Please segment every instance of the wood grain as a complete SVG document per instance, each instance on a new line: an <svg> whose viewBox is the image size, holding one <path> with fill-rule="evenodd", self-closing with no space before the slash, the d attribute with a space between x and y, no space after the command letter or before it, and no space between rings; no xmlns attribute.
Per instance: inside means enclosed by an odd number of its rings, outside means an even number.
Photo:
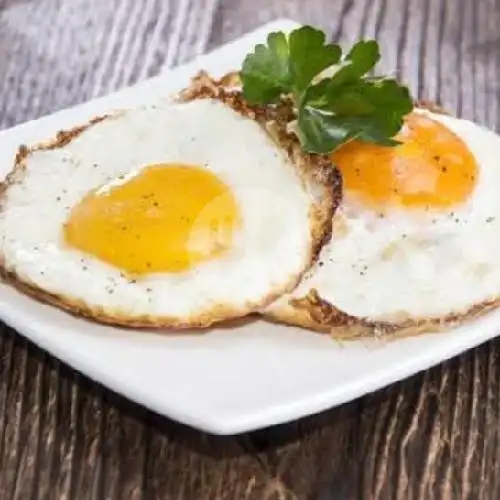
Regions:
<svg viewBox="0 0 500 500"><path fill-rule="evenodd" d="M258 499L279 500L420 499L500 499L500 341L494 341L428 371L342 407L290 424L234 438L217 438L188 429L142 409L83 377L36 348L5 326L0 333L0 496L1 500L50 499L161 499ZM383 52L382 68L408 81L416 95L438 101L451 111L499 130L499 48L500 2L496 0L256 0L248 2L229 0L142 1L126 0L0 0L0 126L6 127L132 83L229 40L275 17L289 17L321 26L335 39L347 44L361 36L379 38Z"/></svg>

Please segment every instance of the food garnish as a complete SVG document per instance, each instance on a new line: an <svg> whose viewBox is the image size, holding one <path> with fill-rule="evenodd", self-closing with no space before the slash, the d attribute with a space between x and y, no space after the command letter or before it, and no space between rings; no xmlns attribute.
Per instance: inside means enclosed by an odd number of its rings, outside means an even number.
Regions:
<svg viewBox="0 0 500 500"><path fill-rule="evenodd" d="M345 56L339 45L327 43L324 32L310 26L303 26L291 32L288 36L282 32L272 32L267 38L267 44L259 44L245 59L240 74L243 86L243 96L252 105L270 105L284 98L292 100L296 113L296 131L304 150L309 153L328 154L344 143L354 139L387 146L399 145L393 138L402 127L405 115L413 109L413 102L407 87L398 83L395 79L382 76L372 76L372 71L380 58L379 46L375 40L358 41Z"/></svg>

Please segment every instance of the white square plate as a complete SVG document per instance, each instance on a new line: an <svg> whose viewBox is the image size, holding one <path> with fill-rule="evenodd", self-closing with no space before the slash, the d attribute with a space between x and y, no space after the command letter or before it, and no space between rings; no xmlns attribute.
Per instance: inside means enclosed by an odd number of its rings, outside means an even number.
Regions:
<svg viewBox="0 0 500 500"><path fill-rule="evenodd" d="M4 285L0 285L0 317L32 341L75 368L112 389L158 412L189 425L217 434L239 433L295 419L345 402L425 369L495 336L500 330L500 311L447 334L430 335L387 343L357 342L340 345L326 337L295 328L272 325L262 321L255 321L230 329L214 329L204 335L171 334L163 335L110 328L77 319L54 308L40 304ZM19 144L42 140L53 135L57 130L74 125L106 110L134 106L177 91L188 83L190 77L203 67L215 76L239 68L244 56L272 30L290 30L297 26L293 21L282 20L270 24L187 65L120 92L0 133L0 174L5 175Z"/></svg>

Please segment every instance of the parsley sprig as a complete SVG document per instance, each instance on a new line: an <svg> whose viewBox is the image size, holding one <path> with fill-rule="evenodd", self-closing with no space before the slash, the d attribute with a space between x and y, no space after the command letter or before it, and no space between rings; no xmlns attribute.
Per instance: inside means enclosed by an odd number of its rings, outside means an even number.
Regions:
<svg viewBox="0 0 500 500"><path fill-rule="evenodd" d="M326 43L326 38L323 32L310 26L304 26L291 32L289 36L281 32L270 33L265 44L259 44L246 58L240 73L245 98L250 104L265 105L274 103L286 95L292 98L297 114L296 130L303 148L306 152L324 154L330 153L342 144L352 139L390 146L398 144L393 138L403 125L404 116L412 110L413 104L408 88L390 78L369 76L380 58L379 45L373 40L357 42L345 56L339 45Z"/></svg>

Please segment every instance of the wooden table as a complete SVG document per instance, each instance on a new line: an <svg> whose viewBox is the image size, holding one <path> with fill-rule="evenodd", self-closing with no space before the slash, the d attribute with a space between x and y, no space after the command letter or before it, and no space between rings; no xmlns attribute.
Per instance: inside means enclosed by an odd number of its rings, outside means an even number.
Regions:
<svg viewBox="0 0 500 500"><path fill-rule="evenodd" d="M334 410L292 424L234 438L213 437L188 429L136 406L71 370L4 326L0 335L0 500L65 499L194 499L338 500L359 499L500 499L500 341L494 341L422 374ZM380 39L384 54L383 69L397 72L421 96L441 102L448 109L498 129L500 1L491 0L178 0L0 0L0 125L6 127L132 83L222 43L270 19L286 16L320 25L345 43L363 35Z"/></svg>

